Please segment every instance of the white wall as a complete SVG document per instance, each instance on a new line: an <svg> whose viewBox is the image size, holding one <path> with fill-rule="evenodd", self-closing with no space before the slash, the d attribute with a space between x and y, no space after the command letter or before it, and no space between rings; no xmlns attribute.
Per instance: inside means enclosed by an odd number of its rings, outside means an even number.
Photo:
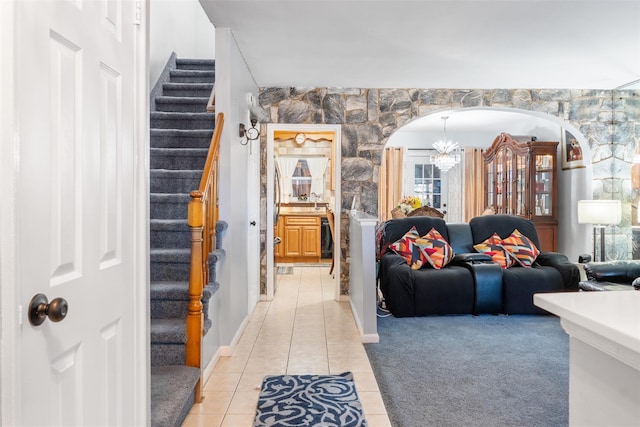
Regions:
<svg viewBox="0 0 640 427"><path fill-rule="evenodd" d="M153 87L172 52L176 52L178 58L215 59L215 28L206 15L198 0L151 0L150 9L150 85Z"/></svg>
<svg viewBox="0 0 640 427"><path fill-rule="evenodd" d="M219 180L219 219L228 223L228 229L222 241L226 256L219 266L219 322L214 321L214 327L220 328L221 346L230 346L253 307L248 308L248 287L250 258L246 255L249 241L250 213L247 208L249 198L260 196L248 194L249 180L249 150L259 150L258 141L245 145L241 145L238 133L239 123L247 124L249 116L247 94L251 93L257 100L258 88L243 58L229 29L217 28L216 33L216 113L222 112L226 116L221 138Z"/></svg>

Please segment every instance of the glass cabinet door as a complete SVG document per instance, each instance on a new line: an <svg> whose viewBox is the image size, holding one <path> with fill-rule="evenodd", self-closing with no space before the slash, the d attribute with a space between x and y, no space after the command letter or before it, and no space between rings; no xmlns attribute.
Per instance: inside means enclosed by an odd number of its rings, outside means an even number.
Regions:
<svg viewBox="0 0 640 427"><path fill-rule="evenodd" d="M495 176L496 192L496 200L495 205L496 213L504 213L503 204L504 206L504 192L503 194L504 186L504 159L503 152L501 149L496 155L495 162L496 172Z"/></svg>
<svg viewBox="0 0 640 427"><path fill-rule="evenodd" d="M525 192L526 170L526 157L521 155L515 155L516 160L515 163L516 170L515 174L516 174L514 183L515 187L515 198L516 208L515 215L521 216L525 216L527 215L525 203Z"/></svg>
<svg viewBox="0 0 640 427"><path fill-rule="evenodd" d="M514 201L513 197L514 189L514 184L513 167L514 163L513 159L514 155L513 151L509 150L505 150L505 214L513 214L514 212L513 205Z"/></svg>
<svg viewBox="0 0 640 427"><path fill-rule="evenodd" d="M493 207L495 202L494 197L494 184L495 186L494 177L494 162L489 162L485 163L485 175L486 183L485 181L486 189L486 197L484 209L485 208Z"/></svg>
<svg viewBox="0 0 640 427"><path fill-rule="evenodd" d="M553 215L553 190L554 185L553 180L553 156L549 154L535 154L535 174L534 178L535 182L535 195L534 199L535 203L534 211L534 215L539 216L549 216Z"/></svg>

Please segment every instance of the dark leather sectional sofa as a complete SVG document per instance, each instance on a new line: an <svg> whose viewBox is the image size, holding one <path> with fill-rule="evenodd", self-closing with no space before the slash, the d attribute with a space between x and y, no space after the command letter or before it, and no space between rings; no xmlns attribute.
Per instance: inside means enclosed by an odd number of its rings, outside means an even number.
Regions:
<svg viewBox="0 0 640 427"><path fill-rule="evenodd" d="M587 280L580 282L579 286L581 290L586 291L630 290L635 289L640 290L640 260L614 260L616 261L595 262L591 262L584 264L584 268Z"/></svg>
<svg viewBox="0 0 640 427"><path fill-rule="evenodd" d="M507 215L490 215L473 218L469 223L446 223L443 219L428 217L410 217L390 220L380 225L378 243L380 288L388 308L395 317L456 314L542 314L546 312L533 305L533 293L577 291L580 277L578 267L570 262L564 254L553 252L540 252L531 269L517 265L504 269L494 263L489 255L479 253L472 247L496 233L504 239L517 229L539 247L539 240L533 223L523 218ZM388 246L402 237L413 225L422 237L434 227L449 243L456 254L452 262L440 269L425 267L413 270L403 257L390 250Z"/></svg>

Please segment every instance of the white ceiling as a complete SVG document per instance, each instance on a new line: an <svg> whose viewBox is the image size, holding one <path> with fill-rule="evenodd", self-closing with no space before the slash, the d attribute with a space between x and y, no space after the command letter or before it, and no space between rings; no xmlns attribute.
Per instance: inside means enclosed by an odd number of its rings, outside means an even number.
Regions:
<svg viewBox="0 0 640 427"><path fill-rule="evenodd" d="M640 0L508 0L496 1L474 0L323 0L199 0L216 28L230 28L258 86L409 88L520 88L611 89L640 78Z"/></svg>

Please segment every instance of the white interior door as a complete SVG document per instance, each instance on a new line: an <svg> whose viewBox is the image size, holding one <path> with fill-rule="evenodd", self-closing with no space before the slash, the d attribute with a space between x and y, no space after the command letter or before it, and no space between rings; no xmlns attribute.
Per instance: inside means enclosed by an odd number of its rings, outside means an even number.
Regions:
<svg viewBox="0 0 640 427"><path fill-rule="evenodd" d="M248 172L247 207L249 214L249 229L247 243L248 269L248 313L252 313L255 306L259 300L260 290L260 281L259 274L261 262L260 261L260 222L259 218L260 212L260 192L259 188L260 180L259 159L260 161L259 140L254 141L249 141Z"/></svg>
<svg viewBox="0 0 640 427"><path fill-rule="evenodd" d="M20 313L15 378L17 396L15 422L21 425L134 425L134 369L146 367L144 358L134 350L134 315L135 287L145 285L134 281L134 226L135 80L135 1L26 1L17 3L15 23L15 113L17 121L16 232L16 295ZM50 301L59 296L69 303L66 317L57 324L47 319L38 327L28 321L29 301L40 292Z"/></svg>

